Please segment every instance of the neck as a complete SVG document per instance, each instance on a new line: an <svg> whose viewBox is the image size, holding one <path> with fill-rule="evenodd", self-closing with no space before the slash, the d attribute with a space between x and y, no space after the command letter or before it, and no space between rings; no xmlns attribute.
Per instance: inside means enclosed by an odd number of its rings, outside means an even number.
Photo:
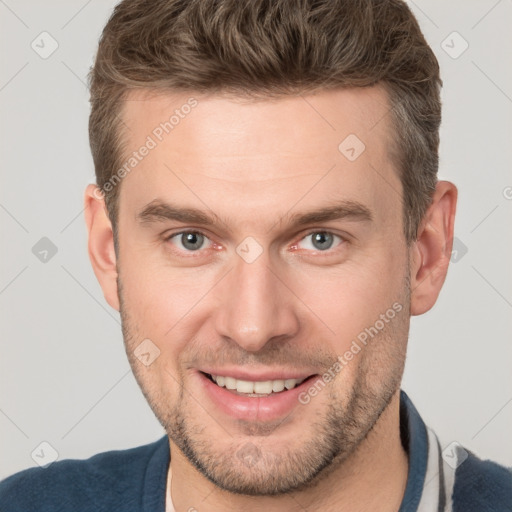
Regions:
<svg viewBox="0 0 512 512"><path fill-rule="evenodd" d="M231 494L216 487L193 467L174 444L170 441L172 457L168 476L172 474L172 491L168 477L167 501L171 493L176 512L184 510L199 510L203 512L231 511L245 510L249 512L302 512L306 510L342 511L359 512L370 510L378 510L382 512L396 512L400 507L407 483L408 465L408 457L402 445L400 437L399 406L400 393L399 389L371 431L349 458L338 464L334 463L321 474L314 486L306 490L281 496L257 497Z"/></svg>

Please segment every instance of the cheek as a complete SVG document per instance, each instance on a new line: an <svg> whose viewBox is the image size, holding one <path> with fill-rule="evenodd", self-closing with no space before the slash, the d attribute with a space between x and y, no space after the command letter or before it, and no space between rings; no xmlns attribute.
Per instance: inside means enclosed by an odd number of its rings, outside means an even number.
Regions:
<svg viewBox="0 0 512 512"><path fill-rule="evenodd" d="M165 252L161 246L145 247L132 241L126 241L120 259L120 271L122 286L123 309L128 319L129 334L135 339L126 343L133 352L135 344L146 338L150 339L159 349L160 355L151 366L150 371L142 375L152 386L159 382L162 389L174 389L176 383L186 378L181 373L187 356L196 351L195 340L205 340L214 337L211 318L217 304L212 301L213 294L209 293L215 286L225 269L212 266L198 267L179 267L171 265L165 257Z"/></svg>
<svg viewBox="0 0 512 512"><path fill-rule="evenodd" d="M332 348L339 354L345 352L360 333L371 326L397 302L403 303L404 289L404 263L391 253L384 253L379 257L361 258L334 269L322 269L304 270L293 279L297 283L296 294L311 311L319 328L326 326L331 334Z"/></svg>
<svg viewBox="0 0 512 512"><path fill-rule="evenodd" d="M174 268L160 261L152 263L150 257L145 257L142 252L133 251L122 259L121 273L123 305L129 316L132 329L136 330L137 338L148 338L154 341L163 353L178 352L195 333L195 329L199 322L199 315L204 315L203 309L208 302L205 297L215 282L215 275L195 269L185 268Z"/></svg>

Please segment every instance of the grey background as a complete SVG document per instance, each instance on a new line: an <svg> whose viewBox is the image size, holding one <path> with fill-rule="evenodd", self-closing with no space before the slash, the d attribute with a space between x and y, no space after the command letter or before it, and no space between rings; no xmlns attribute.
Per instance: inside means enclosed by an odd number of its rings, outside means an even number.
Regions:
<svg viewBox="0 0 512 512"><path fill-rule="evenodd" d="M88 94L84 83L103 26L116 1L45 1L0 0L0 62L1 154L0 224L3 250L0 271L1 352L0 367L0 478L37 463L38 458L51 457L54 449L62 458L84 458L103 450L127 448L156 440L164 433L146 403L132 375L124 352L118 313L107 305L88 260L82 202L84 187L95 179L87 138ZM427 423L440 435L443 448L454 440L484 457L512 466L512 342L512 273L510 269L512 204L511 144L512 108L512 46L509 31L512 9L512 0L409 1L440 62L445 86L440 178L454 181L460 193L456 227L456 248L447 281L436 306L423 317L413 317L404 387ZM31 48L32 41L42 46L40 33L46 31L59 43L56 51L44 60ZM31 251L43 236L51 240L58 252L43 262ZM457 31L470 46L459 57L464 41L452 32ZM45 40L44 49L50 49L50 39Z"/></svg>

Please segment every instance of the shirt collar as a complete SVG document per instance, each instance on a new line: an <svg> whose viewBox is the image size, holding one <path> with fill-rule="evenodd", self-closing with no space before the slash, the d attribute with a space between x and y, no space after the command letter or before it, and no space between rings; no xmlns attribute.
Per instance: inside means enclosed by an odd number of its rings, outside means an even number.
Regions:
<svg viewBox="0 0 512 512"><path fill-rule="evenodd" d="M400 394L400 431L402 444L408 455L409 466L407 482L401 506L398 512L407 512L416 511L420 503L424 485L428 458L428 440L426 427L418 412L405 392L401 389Z"/></svg>

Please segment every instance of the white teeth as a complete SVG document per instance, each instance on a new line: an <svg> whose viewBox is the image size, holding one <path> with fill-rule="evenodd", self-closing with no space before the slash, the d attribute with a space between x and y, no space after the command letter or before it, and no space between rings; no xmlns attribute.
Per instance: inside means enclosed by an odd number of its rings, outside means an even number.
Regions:
<svg viewBox="0 0 512 512"><path fill-rule="evenodd" d="M273 388L272 381L265 381L261 382L255 382L254 385L254 393L269 394L273 391Z"/></svg>
<svg viewBox="0 0 512 512"><path fill-rule="evenodd" d="M284 383L285 387L289 390L295 387L297 381L294 379L288 379L284 381Z"/></svg>
<svg viewBox="0 0 512 512"><path fill-rule="evenodd" d="M283 380L275 380L273 381L272 382L272 390L275 392L279 392L284 390L285 386L285 381Z"/></svg>
<svg viewBox="0 0 512 512"><path fill-rule="evenodd" d="M236 379L235 379L231 377L224 377L224 385L226 388L231 390L235 390L236 388ZM219 380L216 380L217 384L222 387L223 385ZM219 377L216 378L219 379Z"/></svg>
<svg viewBox="0 0 512 512"><path fill-rule="evenodd" d="M237 380L237 379L227 376L221 376L211 375L212 379L221 387L225 387L231 390L235 390L240 393L267 395L273 392L282 392L285 388L288 390L292 389L304 381L306 379L288 379L284 380L254 381Z"/></svg>
<svg viewBox="0 0 512 512"><path fill-rule="evenodd" d="M237 380L236 385L236 389L238 392L245 393L254 393L254 383L249 381Z"/></svg>

